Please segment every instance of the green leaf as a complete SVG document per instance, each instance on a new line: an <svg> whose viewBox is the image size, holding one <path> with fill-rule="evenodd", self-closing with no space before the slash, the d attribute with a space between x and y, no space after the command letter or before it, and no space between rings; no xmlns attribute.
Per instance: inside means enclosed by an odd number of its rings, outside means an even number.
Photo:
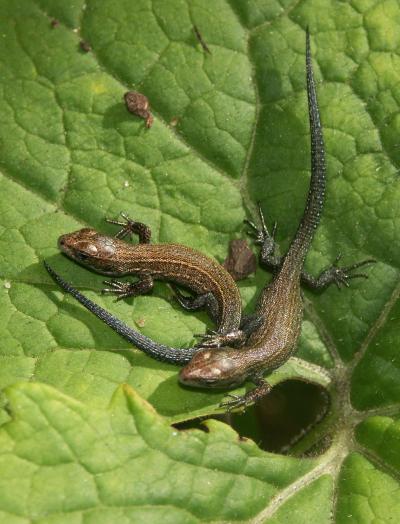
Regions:
<svg viewBox="0 0 400 524"><path fill-rule="evenodd" d="M349 456L344 463L339 483L339 492L337 514L339 522L344 521L350 518L355 522L373 522L378 519L384 522L396 521L400 516L399 491L399 486L392 476L373 466L368 460L356 453Z"/></svg>
<svg viewBox="0 0 400 524"><path fill-rule="evenodd" d="M0 3L1 164L0 169L0 311L0 389L11 387L0 398L4 468L0 469L4 507L0 522L26 522L41 515L40 522L77 522L85 510L86 522L131 521L195 522L205 520L276 522L330 522L332 512L337 522L389 522L397 517L399 481L398 417L400 409L399 286L400 235L399 138L399 57L400 7L394 0L358 0L351 2L250 0L246 1L118 0L21 0ZM58 254L57 236L88 225L111 235L116 231L103 218L116 216L122 210L152 226L154 241L185 243L223 262L230 239L244 237L242 219L255 214L255 201L260 200L269 225L278 222L277 239L284 254L302 215L309 181L309 134L304 70L305 28L309 25L328 162L328 183L324 214L306 262L306 269L315 275L343 252L343 265L372 257L379 263L366 269L369 279L353 280L349 289L330 288L318 295L305 291L305 318L297 356L268 377L272 385L295 378L325 386L331 398L330 414L291 449L293 453L328 448L314 461L269 456L250 444L241 444L228 428L210 422L210 438L225 445L228 433L233 448L249 445L265 476L273 469L274 479L257 477L233 482L235 493L224 500L226 485L214 495L204 475L195 486L185 465L177 468L178 475L156 479L157 466L140 471L148 492L123 490L132 479L128 457L119 457L121 471L102 502L91 470L80 468L65 433L46 427L42 409L21 407L29 390L37 406L56 404L65 419L64 426L54 410L52 428L76 431L75 409L102 422L111 416L107 407L120 384L129 384L167 420L161 423L139 400L141 416L151 420L161 435L169 434L168 423L216 414L225 392L183 388L177 383L177 368L156 362L129 345L57 288L42 267L44 258L85 294L143 333L163 343L183 347L193 343L193 335L213 326L205 314L182 313L165 284L157 284L152 295L121 302L99 295L103 279ZM133 88L148 96L155 121L151 129L124 108L122 95ZM270 278L260 270L239 285L247 312L253 312L258 292ZM192 505L158 503L157 496L173 497L172 481L191 491ZM179 434L186 456L201 433ZM102 447L103 464L116 464L112 446ZM197 25L212 54L205 53L192 30ZM43 382L59 390L36 386L13 386L20 380ZM53 479L58 495L48 496L39 489ZM238 479L244 466L226 453ZM132 432L134 414L129 409L123 418ZM76 506L70 512L58 497L61 493ZM85 54L79 41L86 40L93 50ZM132 496L140 507L132 508ZM78 450L83 461L87 452Z"/></svg>
<svg viewBox="0 0 400 524"><path fill-rule="evenodd" d="M58 392L48 386L33 384L20 384L7 389L8 407L12 420L0 428L0 444L1 484L0 510L4 523L6 518L36 519L40 522L69 522L69 518L95 522L164 522L243 521L262 511L271 499L283 492L287 485L304 475L319 461L313 459L303 460L263 453L252 441L243 441L225 424L209 420L203 431L193 430L182 432L170 427L132 390L126 386L117 391L109 409L93 409Z"/></svg>

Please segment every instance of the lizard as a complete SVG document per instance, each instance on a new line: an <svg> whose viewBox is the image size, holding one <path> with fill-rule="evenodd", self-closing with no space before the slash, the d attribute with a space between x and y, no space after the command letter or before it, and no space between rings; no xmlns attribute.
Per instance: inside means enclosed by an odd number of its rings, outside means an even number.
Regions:
<svg viewBox="0 0 400 524"><path fill-rule="evenodd" d="M221 403L221 407L229 410L255 402L270 391L271 387L263 376L265 372L269 372L283 365L295 351L300 333L303 309L300 287L301 280L314 289L323 289L333 283L348 286L348 279L363 277L368 278L365 273L352 273L356 268L376 262L370 258L343 268L337 266L340 256L335 259L333 266L314 278L303 270L304 262L316 229L319 223L324 201L326 178L325 151L311 59L309 30L306 31L306 72L311 140L311 180L305 210L294 238L285 257L277 257L274 235L269 233L259 206L261 228L257 227L253 221L247 221L256 236L256 243L261 245L261 261L275 272L274 278L261 292L256 309L257 321L249 331L247 341L239 348L229 346L210 348L206 347L190 348L182 356L168 353L168 348L162 347L161 353L157 350L146 351L143 346L155 343L127 326L118 319L85 297L63 279L45 262L46 268L57 283L114 330L156 358L176 364L185 364L179 374L179 381L185 385L208 388L233 388L250 379L257 386L242 396L230 395L231 399Z"/></svg>
<svg viewBox="0 0 400 524"><path fill-rule="evenodd" d="M184 365L189 362L200 348L195 346L187 348L175 348L156 342L139 332L134 330L117 318L82 294L75 288L67 282L44 260L45 268L58 285L65 291L69 293L85 307L129 342L134 345L153 358L157 360L178 365Z"/></svg>
<svg viewBox="0 0 400 524"><path fill-rule="evenodd" d="M170 243L150 244L151 230L147 225L130 219L126 214L122 213L123 222L114 220L106 220L122 227L114 237L104 235L93 229L87 228L59 236L58 245L62 252L82 265L102 274L113 276L128 275L132 274L138 277L138 281L128 283L115 280L105 282L109 287L102 292L115 293L121 298L147 293L151 290L155 279L171 281L177 301L186 309L192 311L206 307L217 324L217 330L202 336L201 347L213 347L228 343L238 345L243 343L248 333L256 323L255 317L249 316L242 319L241 299L239 291L231 275L216 261L196 250L183 245ZM191 297L181 294L175 284L180 284L191 289L198 295ZM138 234L139 244L129 244L123 240L127 235Z"/></svg>
<svg viewBox="0 0 400 524"><path fill-rule="evenodd" d="M179 373L180 383L194 387L219 388L233 388L249 380L257 386L243 395L229 395L230 399L220 405L228 410L253 403L271 391L271 386L264 378L264 372L270 372L279 367L290 358L296 349L301 329L303 306L299 283L303 281L314 289L322 289L332 284L348 286L348 279L368 276L363 273L352 273L356 268L376 262L371 258L340 269L337 265L340 256L336 258L332 267L324 271L316 279L303 271L304 263L316 229L319 224L324 202L326 183L326 167L324 142L311 59L310 36L307 29L306 34L306 74L311 143L311 178L305 209L296 233L285 256L281 258L275 255L275 247L274 235L269 233L259 207L261 225L259 229L252 221L247 221L256 234L256 242L261 245L261 261L275 271L274 279L261 291L256 308L256 314L262 320L249 336L241 348L221 347L212 351L208 348L201 349Z"/></svg>

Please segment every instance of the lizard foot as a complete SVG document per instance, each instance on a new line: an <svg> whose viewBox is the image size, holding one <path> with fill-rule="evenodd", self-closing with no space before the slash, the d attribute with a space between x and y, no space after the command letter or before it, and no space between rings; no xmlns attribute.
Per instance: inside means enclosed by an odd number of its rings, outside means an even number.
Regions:
<svg viewBox="0 0 400 524"><path fill-rule="evenodd" d="M261 227L257 226L252 220L246 219L244 221L250 228L249 234L255 238L255 243L260 245L264 245L269 242L273 248L275 245L275 237L277 225L276 222L273 227L272 234L270 234L266 225L264 216L261 207L260 202L257 203Z"/></svg>
<svg viewBox="0 0 400 524"><path fill-rule="evenodd" d="M123 298L128 297L132 295L132 284L116 280L109 281L104 281L104 284L111 287L102 289L102 293L104 294L108 293L118 295L117 300L119 300Z"/></svg>
<svg viewBox="0 0 400 524"><path fill-rule="evenodd" d="M240 396L242 395L229 394L225 396L227 399L229 398L230 400L226 400L222 401L219 405L220 408L222 408L228 412L230 412L234 409L241 407L243 408L243 410L249 405L252 403L246 399L246 395Z"/></svg>
<svg viewBox="0 0 400 524"><path fill-rule="evenodd" d="M201 338L201 341L194 347L205 348L219 348L223 346L231 346L235 347L243 345L245 342L247 337L244 331L240 330L236 330L225 334L221 334L216 331L210 331L205 334L197 334L193 336Z"/></svg>
<svg viewBox="0 0 400 524"><path fill-rule="evenodd" d="M232 400L227 400L220 403L219 407L223 408L228 412L234 409L242 407L244 409L258 400L269 393L272 389L269 383L264 380L261 374L253 376L252 381L256 384L256 388L249 391L242 396L233 394L229 394L226 396Z"/></svg>
<svg viewBox="0 0 400 524"><path fill-rule="evenodd" d="M109 223L120 226L122 228L116 233L115 238L122 239L126 237L132 238L132 235L138 235L140 243L149 243L151 236L151 231L149 227L144 224L140 222L135 221L129 217L126 213L120 211L120 215L123 220L121 221L106 218L106 222Z"/></svg>
<svg viewBox="0 0 400 524"><path fill-rule="evenodd" d="M364 273L353 273L354 270L364 266L376 263L376 260L372 259L368 259L355 263L351 265L342 267L338 267L337 264L343 255L339 254L336 258L331 268L328 269L322 273L320 279L322 286L330 285L328 284L333 283L340 289L342 285L343 286L349 287L349 280L355 278L363 278L367 279L368 275Z"/></svg>
<svg viewBox="0 0 400 524"><path fill-rule="evenodd" d="M258 209L260 224L260 228L252 221L248 219L244 221L250 228L249 234L255 238L255 244L261 245L261 260L266 266L275 270L280 266L282 261L280 256L276 255L275 253L278 247L275 241L275 237L277 226L276 222L274 225L271 233L268 231L262 211L260 203L258 201Z"/></svg>
<svg viewBox="0 0 400 524"><path fill-rule="evenodd" d="M152 290L153 284L153 280L150 274L141 276L137 282L130 283L118 281L118 280L105 281L103 282L111 288L106 288L101 291L104 293L112 293L118 295L117 300L128 297L142 295Z"/></svg>

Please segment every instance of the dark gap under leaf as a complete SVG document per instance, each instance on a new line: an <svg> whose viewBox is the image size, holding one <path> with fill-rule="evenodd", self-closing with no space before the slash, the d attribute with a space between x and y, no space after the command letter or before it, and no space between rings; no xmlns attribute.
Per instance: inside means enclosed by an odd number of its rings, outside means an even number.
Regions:
<svg viewBox="0 0 400 524"><path fill-rule="evenodd" d="M323 387L299 380L288 380L277 385L272 389L271 393L256 405L250 407L245 413L234 413L212 417L230 424L239 434L240 438L250 438L258 444L261 449L271 452L290 454L290 448L302 438L323 419L329 409L330 402L328 394ZM176 428L182 430L193 429L208 430L202 423L205 418L199 418L175 424ZM314 445L307 453L313 456L323 453L329 445L325 438Z"/></svg>
<svg viewBox="0 0 400 524"><path fill-rule="evenodd" d="M290 448L308 433L326 414L330 405L329 397L325 389L318 385L298 380L288 380L275 386L270 393L257 404L242 414L236 413L231 415L231 425L240 435L251 438L263 449L270 452L277 452L290 454Z"/></svg>

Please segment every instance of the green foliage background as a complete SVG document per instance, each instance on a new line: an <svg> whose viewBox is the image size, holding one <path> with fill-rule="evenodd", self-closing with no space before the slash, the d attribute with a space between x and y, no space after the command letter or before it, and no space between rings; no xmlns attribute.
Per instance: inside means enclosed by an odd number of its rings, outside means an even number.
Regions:
<svg viewBox="0 0 400 524"><path fill-rule="evenodd" d="M0 276L0 386L2 390L0 428L0 523L28 523L251 522L257 523L400 522L400 359L399 355L400 137L400 8L396 0L248 0L74 0L0 0ZM325 212L306 264L315 275L342 251L344 264L371 256L378 260L367 281L353 281L350 290L330 289L320 295L305 294L306 316L298 355L270 377L271 384L293 377L321 384L331 392L331 414L298 445L292 458L265 453L250 441L241 441L227 425L214 421L206 422L207 431L176 431L169 423L216 413L223 394L183 389L177 383L177 370L144 357L56 288L41 265L44 258L90 297L152 338L177 346L190 344L193 334L205 331L205 315L187 315L174 305L167 287L158 284L153 296L117 303L98 294L102 279L57 254L57 236L87 225L112 234L104 219L125 211L153 227L154 241L179 241L224 260L229 239L243 236L242 221L260 199L269 222L278 221L278 239L284 253L301 215L309 181L309 138L304 68L305 28L309 25L328 157L328 186ZM150 130L125 110L121 96L130 88L148 95L156 121ZM248 311L267 276L261 269L240 286ZM328 450L316 458L300 458L300 453L328 435L334 440ZM192 25L198 26L213 54L205 54L193 34ZM91 44L92 52L85 54L78 45L82 38ZM51 28L52 17L61 22Z"/></svg>

